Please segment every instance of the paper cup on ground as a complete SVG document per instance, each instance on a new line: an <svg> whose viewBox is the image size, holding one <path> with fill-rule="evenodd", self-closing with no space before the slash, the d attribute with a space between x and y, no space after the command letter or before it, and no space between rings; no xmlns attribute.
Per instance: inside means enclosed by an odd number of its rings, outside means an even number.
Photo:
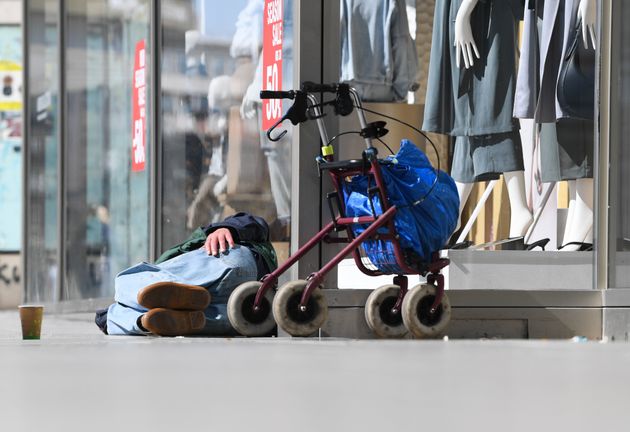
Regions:
<svg viewBox="0 0 630 432"><path fill-rule="evenodd" d="M40 339L42 319L43 319L43 306L29 305L21 305L19 308L23 339Z"/></svg>

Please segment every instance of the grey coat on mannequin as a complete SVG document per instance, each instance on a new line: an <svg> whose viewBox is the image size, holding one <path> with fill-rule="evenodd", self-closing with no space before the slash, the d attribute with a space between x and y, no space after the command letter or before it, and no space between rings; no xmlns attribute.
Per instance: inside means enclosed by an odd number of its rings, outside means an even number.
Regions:
<svg viewBox="0 0 630 432"><path fill-rule="evenodd" d="M576 29L577 21L581 20L584 46L588 47L586 32L590 32L590 37L593 47L595 46L596 0L547 0L542 1L527 0L525 7L525 30L523 36L521 56L515 96L514 116L520 118L533 118L538 123L552 123L570 116L560 108L556 92L561 64L569 43L569 37ZM563 250L578 250L580 243L591 243L593 238L592 226L593 218L593 180L588 177L569 181L570 203L563 240ZM576 145L573 138L567 145ZM541 141L541 146L551 144ZM535 4L538 8L529 8Z"/></svg>
<svg viewBox="0 0 630 432"><path fill-rule="evenodd" d="M556 89L561 63L566 51L569 36L575 29L580 0L546 0L542 2L536 2L532 0L526 0L524 18L525 22L516 88L514 108L514 117L521 118L535 119L537 123L549 123L569 116L561 108L558 102ZM540 41L540 49L537 39L536 25L541 18L539 33ZM542 3L543 7L533 8L535 3ZM562 32L562 37L555 36L555 32Z"/></svg>

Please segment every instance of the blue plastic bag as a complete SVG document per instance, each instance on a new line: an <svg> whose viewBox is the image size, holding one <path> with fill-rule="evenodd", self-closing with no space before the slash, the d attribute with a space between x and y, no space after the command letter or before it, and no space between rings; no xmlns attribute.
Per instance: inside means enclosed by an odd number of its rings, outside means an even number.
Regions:
<svg viewBox="0 0 630 432"><path fill-rule="evenodd" d="M409 140L402 140L399 152L395 155L387 158L392 164L380 165L390 204L398 207L394 220L396 230L399 235L402 248L411 250L424 262L430 262L432 254L444 247L456 226L459 209L459 199L456 187L452 177L440 170L435 185L431 191L436 178L436 173L425 154ZM376 185L374 179L369 179L367 175L358 175L342 182L347 217L372 216L367 189ZM403 273L396 262L392 242L380 240L368 240L362 244L369 259L381 272L390 274ZM383 214L379 196L373 196L373 203L377 215ZM360 235L368 225L353 225L354 236ZM385 233L388 228L382 227L379 232Z"/></svg>

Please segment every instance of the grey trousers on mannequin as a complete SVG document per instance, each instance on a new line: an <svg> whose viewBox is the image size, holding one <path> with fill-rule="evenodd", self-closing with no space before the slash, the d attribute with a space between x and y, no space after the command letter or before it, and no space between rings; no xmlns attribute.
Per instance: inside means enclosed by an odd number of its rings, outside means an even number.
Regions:
<svg viewBox="0 0 630 432"><path fill-rule="evenodd" d="M543 182L553 182L593 177L594 138L594 124L593 120L569 119L559 119L555 125L543 124L541 132L541 178ZM552 136L547 137L547 133Z"/></svg>
<svg viewBox="0 0 630 432"><path fill-rule="evenodd" d="M524 170L521 141L519 131L505 133L477 136L460 136L456 137L451 175L455 181L462 183L470 183L489 180L498 178L501 173Z"/></svg>

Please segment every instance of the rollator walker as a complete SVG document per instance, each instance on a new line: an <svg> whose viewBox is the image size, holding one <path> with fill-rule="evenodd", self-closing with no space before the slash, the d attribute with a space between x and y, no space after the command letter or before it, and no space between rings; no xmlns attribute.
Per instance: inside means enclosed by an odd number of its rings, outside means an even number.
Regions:
<svg viewBox="0 0 630 432"><path fill-rule="evenodd" d="M273 132L284 120L289 120L295 125L314 119L317 123L322 143L321 154L317 159L320 172L327 171L335 190L326 195L332 220L274 271L257 281L243 283L234 290L228 301L228 318L235 329L244 336L260 336L270 334L277 325L292 336L308 336L317 332L327 320L328 307L321 285L326 275L345 258L352 255L359 270L369 276L393 274L393 283L379 287L370 294L365 304L365 316L367 324L378 337L404 337L409 333L417 338L434 337L442 333L448 324L451 314L450 302L444 291L444 277L440 272L450 261L433 252L430 262L418 262L400 244L394 221L398 208L390 204L380 166L393 162L378 158L378 151L372 144L372 139L379 139L386 133L385 122L367 123L359 96L353 88L344 83L324 85L304 82L300 90L282 91L261 91L261 99L289 99L294 101L287 113L267 133L268 139L278 141L287 131L272 137ZM336 115L348 116L356 109L366 147L359 159L335 161L333 147L324 126L322 108L326 105L332 105ZM303 280L290 281L276 289L279 277L320 242L347 244L326 265ZM343 182L355 175L369 176L372 186L368 191L372 216L346 217L343 196ZM365 255L362 245L364 241L376 239L391 243L400 273L385 273L377 269ZM408 275L426 276L427 283L408 289ZM320 104L314 94L334 94L334 100ZM382 212L377 214L372 200L376 195L380 200ZM358 223L367 228L355 237L352 227ZM333 235L344 232L345 236Z"/></svg>

